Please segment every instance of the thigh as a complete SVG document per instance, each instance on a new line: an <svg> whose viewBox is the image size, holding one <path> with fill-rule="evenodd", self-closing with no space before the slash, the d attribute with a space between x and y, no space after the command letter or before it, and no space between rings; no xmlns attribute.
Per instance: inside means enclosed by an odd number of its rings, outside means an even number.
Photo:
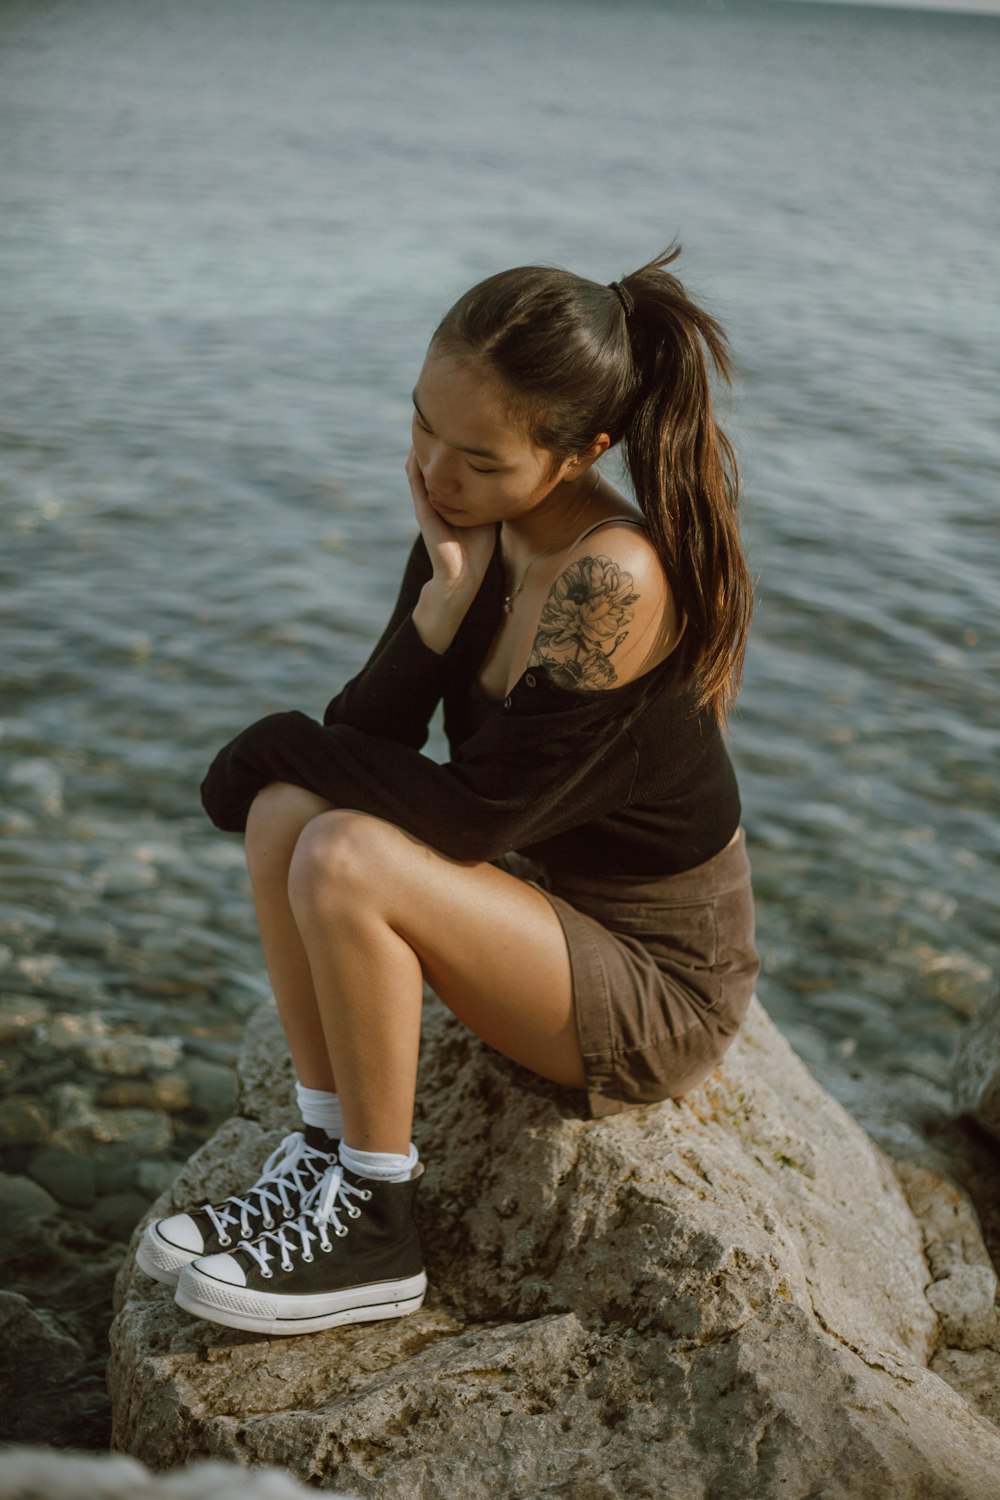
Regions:
<svg viewBox="0 0 1000 1500"><path fill-rule="evenodd" d="M369 909L392 928L416 954L427 981L452 1012L492 1047L541 1075L571 1086L583 1086L584 1068L575 1019L571 964L562 925L545 895L533 885L488 863L454 861L384 820L345 810L312 819L299 841L291 879L321 881L328 892L330 921L335 924L338 904L347 903Z"/></svg>
<svg viewBox="0 0 1000 1500"><path fill-rule="evenodd" d="M287 882L287 873L299 837L308 823L321 814L333 810L330 802L303 788L285 782L274 782L263 788L253 801L247 819L245 834L245 856L251 877L266 880L277 879L283 888Z"/></svg>

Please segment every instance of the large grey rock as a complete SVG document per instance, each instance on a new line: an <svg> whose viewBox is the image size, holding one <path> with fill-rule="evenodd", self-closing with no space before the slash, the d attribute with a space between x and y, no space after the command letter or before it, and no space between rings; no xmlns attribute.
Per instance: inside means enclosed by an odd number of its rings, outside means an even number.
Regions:
<svg viewBox="0 0 1000 1500"><path fill-rule="evenodd" d="M426 1012L416 1137L427 1167L418 1207L432 1292L417 1315L287 1340L260 1339L190 1319L129 1261L120 1277L110 1372L116 1446L161 1469L203 1455L282 1465L313 1485L387 1500L557 1495L582 1500L668 1495L674 1500L742 1500L792 1495L982 1500L996 1495L1000 1432L971 1401L982 1367L963 1376L971 1400L928 1367L946 1349L928 1288L990 1262L968 1214L931 1269L924 1250L936 1230L932 1206L919 1222L886 1156L815 1082L755 1002L741 1037L711 1079L687 1098L590 1122L578 1117L575 1096L537 1081L481 1044L435 1003ZM275 1016L265 1009L252 1021L241 1067L240 1110L189 1163L157 1213L244 1186L293 1120L291 1077ZM923 1179L910 1184L914 1198L934 1196Z"/></svg>
<svg viewBox="0 0 1000 1500"><path fill-rule="evenodd" d="M955 1104L960 1112L971 1116L1000 1141L1000 991L995 998L979 1010L960 1035L954 1066Z"/></svg>

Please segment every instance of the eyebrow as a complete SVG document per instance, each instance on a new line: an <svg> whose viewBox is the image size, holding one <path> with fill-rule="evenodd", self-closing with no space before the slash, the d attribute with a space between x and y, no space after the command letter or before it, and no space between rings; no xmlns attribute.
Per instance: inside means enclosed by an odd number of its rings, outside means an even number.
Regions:
<svg viewBox="0 0 1000 1500"><path fill-rule="evenodd" d="M451 445L461 452L485 458L502 465L505 461L501 456L490 450L476 448L459 445ZM427 420L420 407L417 398L417 390L415 386L412 393L412 404L426 427L430 428L431 424Z"/></svg>

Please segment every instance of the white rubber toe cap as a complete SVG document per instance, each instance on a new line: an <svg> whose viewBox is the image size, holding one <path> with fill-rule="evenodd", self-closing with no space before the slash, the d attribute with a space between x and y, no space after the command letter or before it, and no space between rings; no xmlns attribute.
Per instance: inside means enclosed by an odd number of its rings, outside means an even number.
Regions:
<svg viewBox="0 0 1000 1500"><path fill-rule="evenodd" d="M197 1259L192 1265L192 1269L218 1280L237 1286L246 1286L246 1276L243 1268L233 1256L226 1254L217 1254Z"/></svg>
<svg viewBox="0 0 1000 1500"><path fill-rule="evenodd" d="M195 1221L187 1214L178 1214L159 1221L155 1229L159 1237L175 1247L193 1255L200 1255L205 1249L203 1237Z"/></svg>

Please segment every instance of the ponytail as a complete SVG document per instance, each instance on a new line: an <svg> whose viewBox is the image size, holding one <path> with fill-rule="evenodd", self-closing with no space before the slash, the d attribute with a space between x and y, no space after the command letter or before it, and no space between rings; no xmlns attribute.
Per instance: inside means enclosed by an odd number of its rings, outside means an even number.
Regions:
<svg viewBox="0 0 1000 1500"><path fill-rule="evenodd" d="M630 417L622 437L625 459L636 496L686 625L677 650L682 679L697 681L697 701L725 719L739 688L753 603L753 587L742 548L737 517L739 478L734 448L714 419L706 350L717 373L728 385L733 377L726 337L718 321L689 298L679 280L664 269L680 254L680 245L668 249L621 283L634 304L626 322L638 379Z"/></svg>
<svg viewBox="0 0 1000 1500"><path fill-rule="evenodd" d="M442 319L432 339L432 348L482 358L505 391L512 419L524 425L534 443L561 459L584 451L602 431L622 445L634 491L684 621L683 633L675 652L680 685L694 685L696 706L724 721L739 687L752 608L752 588L737 524L738 472L733 448L713 418L708 361L728 384L732 371L725 335L718 322L689 298L679 280L665 269L681 252L677 244L628 277L604 286L556 268L527 266L495 274L467 291Z"/></svg>

